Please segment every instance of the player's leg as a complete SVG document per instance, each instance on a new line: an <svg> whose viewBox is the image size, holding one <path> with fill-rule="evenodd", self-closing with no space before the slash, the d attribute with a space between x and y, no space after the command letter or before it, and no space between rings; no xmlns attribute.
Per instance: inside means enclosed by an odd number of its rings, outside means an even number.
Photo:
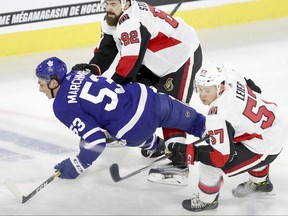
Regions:
<svg viewBox="0 0 288 216"><path fill-rule="evenodd" d="M216 209L218 206L218 200L220 189L223 183L223 176L222 178L223 171L219 168L218 168L211 166L206 165L202 163L199 163L199 173L200 173L198 185L198 192L194 194L193 194L191 199L184 200L182 203L183 208L187 209L186 210L198 212L199 211Z"/></svg>
<svg viewBox="0 0 288 216"><path fill-rule="evenodd" d="M166 76L161 78L155 86L158 91L170 95L179 100L185 103L189 104L192 97L193 91L193 81L195 77L196 72L199 70L202 65L202 52L200 44L197 49L193 54L177 71ZM186 132L178 129L172 128L163 128L163 134L166 146L171 142L175 142L186 143Z"/></svg>
<svg viewBox="0 0 288 216"><path fill-rule="evenodd" d="M240 184L232 190L232 194L236 197L243 197L251 194L255 192L265 192L265 193L273 191L273 185L269 178L269 164L274 161L278 154L274 155L263 155L252 152L241 143L237 143L235 146L235 154L232 161L227 164L222 169L229 177L237 175L244 172L249 172L249 180L246 182Z"/></svg>
<svg viewBox="0 0 288 216"><path fill-rule="evenodd" d="M174 73L168 74L167 76L160 78L159 82L155 86L158 91L172 96L188 104L192 98L193 88L193 81L196 73L200 68L202 64L202 51L200 45L197 50L193 53L192 57L185 62L185 64ZM171 184L171 183L171 178L175 178L175 182L173 184L187 184L188 174L189 170L185 164L173 164L170 166L164 167L157 169L150 170L148 180L155 182ZM165 141L165 145L168 146L169 143L174 142L186 143L186 133L185 131L173 128L163 128L163 137ZM177 179L177 175L175 171L175 168L179 170L179 174L182 180L186 177L186 181L179 182ZM171 168L173 171L173 175L171 175Z"/></svg>

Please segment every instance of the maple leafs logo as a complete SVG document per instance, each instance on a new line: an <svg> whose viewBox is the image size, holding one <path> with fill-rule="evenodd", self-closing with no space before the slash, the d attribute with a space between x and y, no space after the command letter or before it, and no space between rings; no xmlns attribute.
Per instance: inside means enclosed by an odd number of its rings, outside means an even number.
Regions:
<svg viewBox="0 0 288 216"><path fill-rule="evenodd" d="M47 63L48 66L51 67L53 66L53 61L49 60Z"/></svg>
<svg viewBox="0 0 288 216"><path fill-rule="evenodd" d="M50 60L47 62L48 68L47 69L49 72L53 72L54 70L53 71L54 67L53 69L54 63L52 60Z"/></svg>

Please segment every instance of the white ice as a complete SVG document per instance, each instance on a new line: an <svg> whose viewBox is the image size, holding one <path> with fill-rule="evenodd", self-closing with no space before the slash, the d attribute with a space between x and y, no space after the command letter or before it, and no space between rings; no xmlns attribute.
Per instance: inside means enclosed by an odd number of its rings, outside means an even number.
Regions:
<svg viewBox="0 0 288 216"><path fill-rule="evenodd" d="M199 174L197 164L190 167L190 182L188 186L170 186L152 183L147 181L147 170L131 178L118 183L113 182L108 171L111 164L115 162L119 164L121 175L126 174L144 166L155 159L142 158L139 148L107 148L97 161L83 174L75 180L66 180L56 179L37 194L26 203L22 204L11 194L4 184L5 179L13 181L23 194L27 195L45 180L54 173L54 165L70 156L77 154L79 138L70 131L55 118L52 109L52 100L48 100L45 95L39 92L37 80L34 76L35 67L44 59L51 56L56 56L66 61L70 69L74 64L88 61L92 57L94 47L87 47L4 58L0 59L0 90L2 94L0 101L0 215L189 215L198 214L189 212L181 207L182 199L188 199L196 188ZM283 112L288 124L287 82L288 78L288 18L257 22L240 25L202 30L197 30L201 41L204 55L204 62L213 59L237 70L253 80L261 86L266 99L277 103ZM247 180L247 174L243 174L230 178L226 178L220 193L219 207L215 210L200 213L207 215L282 215L287 214L288 176L286 170L288 166L288 157L287 143L283 143L284 149L277 159L271 165L270 178L274 185L273 195L239 199L233 197L230 190L238 184ZM206 109L200 103L195 94L190 103L199 111L205 113ZM189 141L193 141L194 137L189 137ZM276 142L282 142L281 138Z"/></svg>

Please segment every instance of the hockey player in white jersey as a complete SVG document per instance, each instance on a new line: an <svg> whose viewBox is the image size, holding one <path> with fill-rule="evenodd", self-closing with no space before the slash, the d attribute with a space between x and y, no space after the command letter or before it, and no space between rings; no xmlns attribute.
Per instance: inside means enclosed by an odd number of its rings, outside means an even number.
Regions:
<svg viewBox="0 0 288 216"><path fill-rule="evenodd" d="M119 60L112 78L116 83L123 84L135 81L154 86L159 91L170 95L186 103L189 103L193 92L193 80L196 73L202 65L202 52L198 37L195 30L180 18L175 18L168 14L144 2L140 2L133 0L101 0L105 5L106 11L106 15L101 24L102 35L99 43L94 51L94 55L89 64L97 65L103 74L111 65L118 53L119 55ZM166 144L172 141L186 143L186 132L173 128L163 128L163 135ZM143 150L141 152L143 156L155 157L165 153L163 151L152 154L149 151ZM75 69L84 69L88 64L79 64L72 67ZM170 183L171 179L167 182L164 181L168 178L162 177L160 183ZM155 168L150 174L157 172ZM151 181L156 180L152 177Z"/></svg>
<svg viewBox="0 0 288 216"><path fill-rule="evenodd" d="M195 161L199 161L200 176L198 185L199 193L190 199L182 201L182 206L189 211L197 211L208 210L217 208L220 188L223 183L223 173L230 177L245 172L249 173L249 181L239 184L232 192L235 197L244 197L250 194L256 193L265 193L273 191L273 185L269 178L269 164L278 156L282 149L286 139L287 125L279 112L276 104L272 102L264 100L262 95L252 90L247 84L245 79L234 71L227 71L224 66L217 64L211 62L200 69L195 78L195 87L203 104L211 106L206 119L206 132L211 136L208 145L199 147L191 145L185 145L177 143L167 145L168 149L173 152L171 160L178 161L185 161L189 164L194 164Z"/></svg>

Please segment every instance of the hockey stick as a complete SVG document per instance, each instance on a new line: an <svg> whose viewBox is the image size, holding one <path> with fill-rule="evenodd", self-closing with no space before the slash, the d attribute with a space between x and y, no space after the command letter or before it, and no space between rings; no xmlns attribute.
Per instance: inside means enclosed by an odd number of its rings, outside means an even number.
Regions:
<svg viewBox="0 0 288 216"><path fill-rule="evenodd" d="M184 1L185 0L180 0L174 8L170 13L171 17L172 16L176 13L178 9Z"/></svg>
<svg viewBox="0 0 288 216"><path fill-rule="evenodd" d="M110 166L109 171L110 169L110 174L114 182L118 182L126 179L136 175L149 168L156 164L156 163L165 159L169 158L170 154L168 154L161 157L149 164L144 167L141 168L123 177L120 177L119 171L119 167L118 164L115 163Z"/></svg>
<svg viewBox="0 0 288 216"><path fill-rule="evenodd" d="M17 188L15 184L14 184L9 180L8 182L8 179L5 183L7 187L14 196L22 203L24 203L31 199L34 196L41 190L45 187L60 175L61 173L62 172L58 171L51 176L41 184L29 194L26 196L22 195L22 194L18 188Z"/></svg>
<svg viewBox="0 0 288 216"><path fill-rule="evenodd" d="M152 167L157 164L157 162L161 161L170 157L171 155L172 154L167 154L161 157L149 164L135 171L134 171L127 175L126 176L120 177L119 171L119 167L117 163L112 164L109 169L110 173L111 176L114 182L118 182L127 179L136 175L147 169ZM211 136L207 135L206 136L192 143L194 145L195 145L206 140Z"/></svg>

